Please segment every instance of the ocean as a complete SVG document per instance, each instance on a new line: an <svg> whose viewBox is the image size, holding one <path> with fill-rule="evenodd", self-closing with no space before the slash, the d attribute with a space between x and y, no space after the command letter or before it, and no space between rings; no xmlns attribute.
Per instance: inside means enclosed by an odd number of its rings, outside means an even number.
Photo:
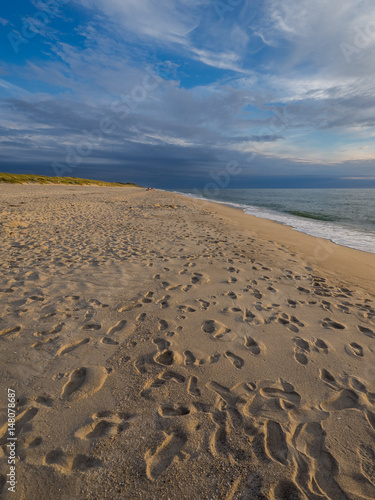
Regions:
<svg viewBox="0 0 375 500"><path fill-rule="evenodd" d="M289 226L296 230L310 235L327 239L340 245L375 254L375 189L218 189L213 193L207 194L202 190L178 190L179 193L197 198L202 198L221 203L241 209L247 214L272 220Z"/></svg>

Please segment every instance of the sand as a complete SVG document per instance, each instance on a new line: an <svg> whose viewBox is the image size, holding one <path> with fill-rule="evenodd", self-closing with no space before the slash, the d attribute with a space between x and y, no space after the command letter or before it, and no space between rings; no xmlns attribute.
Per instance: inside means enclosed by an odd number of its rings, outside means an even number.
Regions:
<svg viewBox="0 0 375 500"><path fill-rule="evenodd" d="M110 499L314 499L375 499L375 320L374 289L375 255L347 249L274 223L247 216L238 210L165 192L118 188L19 185L0 185L0 386L0 481L3 498L35 500ZM16 494L7 491L7 388L15 389L17 401L17 428Z"/></svg>

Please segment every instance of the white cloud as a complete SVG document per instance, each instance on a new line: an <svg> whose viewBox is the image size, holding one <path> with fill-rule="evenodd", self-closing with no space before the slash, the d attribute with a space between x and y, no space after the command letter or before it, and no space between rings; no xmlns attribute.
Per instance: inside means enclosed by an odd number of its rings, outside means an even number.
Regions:
<svg viewBox="0 0 375 500"><path fill-rule="evenodd" d="M272 46L285 47L285 63L279 62L286 72L297 66L310 66L310 70L320 71L324 70L327 74L337 74L344 77L348 76L366 74L375 74L375 55L373 49L375 42L375 11L374 4L368 0L300 0L297 5L295 0L265 0L265 13L262 17L257 28L257 32L264 42ZM343 52L342 44L348 44L354 47L355 51L349 65ZM367 33L367 38L364 42L358 38L358 33Z"/></svg>
<svg viewBox="0 0 375 500"><path fill-rule="evenodd" d="M116 19L125 28L129 31L141 36L145 36L156 39L163 42L183 42L184 38L200 24L201 16L202 12L201 7L208 4L208 0L160 0L157 2L153 0L80 0L83 5L98 8L112 19Z"/></svg>
<svg viewBox="0 0 375 500"><path fill-rule="evenodd" d="M216 67L216 68L230 70L242 73L249 73L249 71L245 69L240 67L240 56L233 52L212 52L207 50L194 48L192 46L191 51L194 57L198 60L209 66Z"/></svg>

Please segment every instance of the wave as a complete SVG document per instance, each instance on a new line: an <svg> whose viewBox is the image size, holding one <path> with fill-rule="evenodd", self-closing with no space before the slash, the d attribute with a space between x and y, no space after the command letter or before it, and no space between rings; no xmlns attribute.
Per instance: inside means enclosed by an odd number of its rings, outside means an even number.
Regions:
<svg viewBox="0 0 375 500"><path fill-rule="evenodd" d="M231 207L240 209L246 214L270 220L286 225L299 232L313 236L329 240L339 245L371 253L375 253L375 232L340 224L337 219L333 219L329 215L321 213L301 211L293 211L285 212L273 210L265 207L255 206L243 203L237 203L227 200L210 199L196 194L178 191L173 191L179 194L189 197L226 205Z"/></svg>
<svg viewBox="0 0 375 500"><path fill-rule="evenodd" d="M286 213L288 213L292 215L304 218L322 221L328 221L332 222L336 220L335 218L329 215L325 214L310 212L309 212L293 210L291 211L286 211Z"/></svg>

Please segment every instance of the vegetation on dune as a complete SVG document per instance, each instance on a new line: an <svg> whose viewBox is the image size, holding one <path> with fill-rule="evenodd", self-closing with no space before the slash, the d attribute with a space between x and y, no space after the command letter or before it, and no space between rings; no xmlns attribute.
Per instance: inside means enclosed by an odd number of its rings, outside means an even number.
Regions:
<svg viewBox="0 0 375 500"><path fill-rule="evenodd" d="M96 180L71 177L66 177L48 176L29 174L16 174L0 173L0 183L3 182L15 184L31 183L42 184L53 184L76 185L88 185L114 187L112 186L125 187L140 187L133 183L112 182L108 182Z"/></svg>

